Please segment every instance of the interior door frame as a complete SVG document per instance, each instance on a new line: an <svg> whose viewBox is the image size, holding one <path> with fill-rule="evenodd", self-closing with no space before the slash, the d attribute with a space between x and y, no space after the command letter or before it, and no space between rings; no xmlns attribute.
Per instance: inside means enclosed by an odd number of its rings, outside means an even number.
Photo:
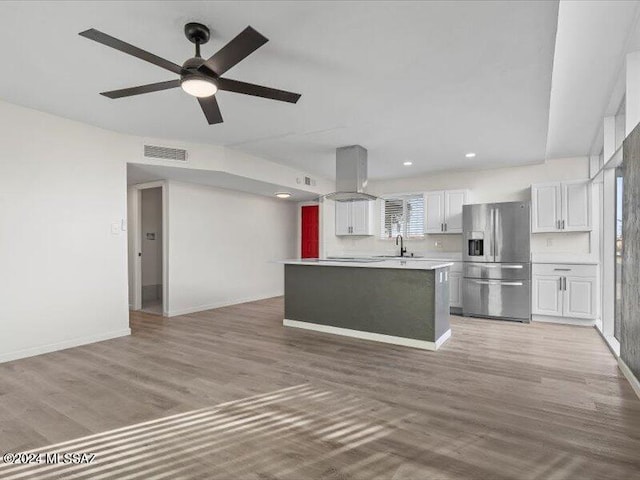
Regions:
<svg viewBox="0 0 640 480"><path fill-rule="evenodd" d="M162 294L162 308L163 316L168 316L169 307L168 294L169 290L168 279L168 205L167 201L168 193L168 185L165 180L157 181L133 185L132 205L133 217L129 228L133 235L133 254L135 259L134 263L133 288L133 310L142 310L142 271L141 258L142 238L142 228L141 224L142 212L141 196L143 190L160 187L162 192L162 277L163 281Z"/></svg>
<svg viewBox="0 0 640 480"><path fill-rule="evenodd" d="M296 248L296 258L301 258L302 222L302 207L307 206L318 206L318 240L319 244L318 247L319 257L324 259L325 253L323 250L324 246L323 235L324 230L323 225L323 207L324 203L317 201L306 201L304 202L298 202L297 209L297 232L296 237L297 241Z"/></svg>

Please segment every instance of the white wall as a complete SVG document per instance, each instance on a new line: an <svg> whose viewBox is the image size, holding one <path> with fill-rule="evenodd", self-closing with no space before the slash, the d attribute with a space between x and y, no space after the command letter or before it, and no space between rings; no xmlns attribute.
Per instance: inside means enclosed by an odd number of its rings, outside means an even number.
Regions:
<svg viewBox="0 0 640 480"><path fill-rule="evenodd" d="M5 102L0 100L0 296L0 362L129 334L127 263L127 234L120 227L127 219L126 162L141 163L144 139L104 130ZM190 266L180 262L188 259L177 257L175 305L188 308L199 302L215 305L260 296L279 295L282 291L282 266L260 264L253 272L248 259L292 257L295 253L295 229L284 231L277 249L271 237L255 230L256 224L265 228L269 221L285 226L283 210L296 208L270 203L277 213L262 205L276 200L257 197L242 204L256 205L256 212L270 212L262 218L251 218L252 242L265 242L256 250L249 241L238 240L243 249L229 249L240 261L227 273L231 282L220 287L206 285L193 289L193 279L220 280L229 264L225 259L215 263L217 277L193 267L196 276L190 279ZM200 168L250 174L251 178L286 185L297 185L297 179L303 172L221 147L180 144L189 150L189 158ZM244 290L239 282L238 264L251 274L245 283L251 287ZM188 209L177 209L179 220L189 216ZM329 189L328 183L318 180L317 189ZM177 236L184 250L187 237ZM205 214L222 207L217 205ZM290 222L296 224L294 212ZM137 208L137 202L132 202L131 208Z"/></svg>
<svg viewBox="0 0 640 480"><path fill-rule="evenodd" d="M375 195L421 192L435 190L458 189L467 189L471 191L471 203L482 203L530 200L530 184L551 181L582 179L589 179L589 157L578 157L552 160L539 164L516 167L470 171L442 172L424 176L387 180L369 180L368 192ZM394 252L398 249L393 241L369 237L347 238L335 237L335 202L325 201L322 208L324 219L323 226L324 253L328 255L348 253ZM532 236L532 252L541 253L556 253L567 252L588 254L590 249L590 235L586 233L564 233L562 234L536 234ZM424 240L410 240L406 242L409 252L461 252L462 235L427 235ZM374 217L376 222L376 233L379 229L379 205Z"/></svg>
<svg viewBox="0 0 640 480"><path fill-rule="evenodd" d="M295 203L271 198L205 186L169 181L167 189L169 228L168 238L169 252L169 273L168 312L170 316L186 313L283 294L283 266L273 261L293 257L296 253L296 234L297 212Z"/></svg>
<svg viewBox="0 0 640 480"><path fill-rule="evenodd" d="M112 337L129 334L127 303L126 233L120 229L121 221L126 218L126 162L130 153L137 150L128 137L0 101L0 271L0 362ZM114 235L111 230L113 223L117 229Z"/></svg>
<svg viewBox="0 0 640 480"><path fill-rule="evenodd" d="M142 286L158 285L162 285L162 256L163 252L162 245L162 187L158 187L141 190L141 206L142 216L141 220L142 272ZM147 233L152 233L156 236L153 240L147 238Z"/></svg>

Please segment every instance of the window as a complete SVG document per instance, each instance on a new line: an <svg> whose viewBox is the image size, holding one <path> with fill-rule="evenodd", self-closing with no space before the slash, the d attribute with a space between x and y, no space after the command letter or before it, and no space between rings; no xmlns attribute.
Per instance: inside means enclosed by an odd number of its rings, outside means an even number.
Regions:
<svg viewBox="0 0 640 480"><path fill-rule="evenodd" d="M615 216L616 220L615 233L615 268L614 272L615 284L614 323L614 337L620 342L620 331L622 312L622 283L623 267L622 260L624 244L623 231L623 200L624 178L624 171L622 165L616 168L616 207Z"/></svg>
<svg viewBox="0 0 640 480"><path fill-rule="evenodd" d="M383 199L383 205L381 211L381 230L380 235L383 239L396 237L398 235L402 235L407 238L422 238L424 235L424 199L422 194L414 194L410 195L401 195Z"/></svg>

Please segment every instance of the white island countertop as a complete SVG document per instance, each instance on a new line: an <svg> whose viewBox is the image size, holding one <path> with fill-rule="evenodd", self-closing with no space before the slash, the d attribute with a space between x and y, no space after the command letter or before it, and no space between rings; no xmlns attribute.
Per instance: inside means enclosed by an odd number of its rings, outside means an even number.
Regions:
<svg viewBox="0 0 640 480"><path fill-rule="evenodd" d="M433 270L452 266L454 262L436 261L409 257L405 260L399 258L387 259L371 259L367 258L357 259L299 259L283 260L279 263L290 265L325 266L372 268L401 269L424 270Z"/></svg>

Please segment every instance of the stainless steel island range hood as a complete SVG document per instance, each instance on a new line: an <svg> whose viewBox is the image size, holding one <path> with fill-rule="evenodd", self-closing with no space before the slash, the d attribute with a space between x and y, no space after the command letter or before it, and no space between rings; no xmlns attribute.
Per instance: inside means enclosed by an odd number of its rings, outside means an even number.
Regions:
<svg viewBox="0 0 640 480"><path fill-rule="evenodd" d="M364 192L367 185L367 150L363 147L358 145L336 148L336 191L320 197L339 202L346 202L375 200L378 198Z"/></svg>

